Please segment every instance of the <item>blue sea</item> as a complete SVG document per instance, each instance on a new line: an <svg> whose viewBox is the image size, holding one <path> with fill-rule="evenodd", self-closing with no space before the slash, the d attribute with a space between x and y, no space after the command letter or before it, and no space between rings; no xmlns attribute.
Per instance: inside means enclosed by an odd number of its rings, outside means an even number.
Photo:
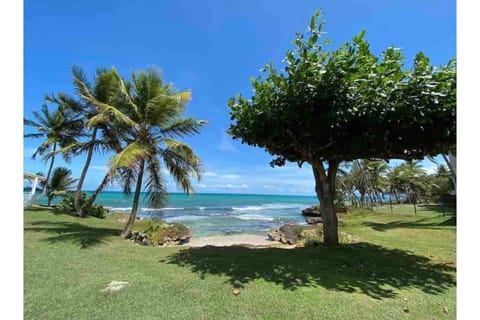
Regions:
<svg viewBox="0 0 480 320"><path fill-rule="evenodd" d="M314 196L253 195L241 194L194 194L189 196L179 193L171 193L164 207L160 209L146 208L143 196L141 198L139 217L158 218L170 222L182 223L192 228L195 236L206 236L240 234L264 234L271 228L280 226L286 222L305 223L305 218L301 213L301 209L318 204L318 199ZM130 213L132 202L132 197L127 197L120 192L104 192L98 196L96 203L109 207L114 211Z"/></svg>

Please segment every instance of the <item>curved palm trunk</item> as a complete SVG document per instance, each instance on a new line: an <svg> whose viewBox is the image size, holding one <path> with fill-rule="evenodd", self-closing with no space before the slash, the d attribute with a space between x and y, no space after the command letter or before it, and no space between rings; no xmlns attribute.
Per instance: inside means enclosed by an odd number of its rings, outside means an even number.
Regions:
<svg viewBox="0 0 480 320"><path fill-rule="evenodd" d="M363 194L361 191L360 202L360 206L363 208L365 205L365 195L364 191Z"/></svg>
<svg viewBox="0 0 480 320"><path fill-rule="evenodd" d="M452 159L455 160L453 155L449 153L448 156L444 154L442 154L442 156L448 167L449 168L452 175L454 187L455 193L456 191L456 165L455 161L451 161Z"/></svg>
<svg viewBox="0 0 480 320"><path fill-rule="evenodd" d="M132 210L130 214L129 218L125 227L121 234L121 238L126 238L131 234L133 225L136 219L141 189L144 170L145 160L141 160L138 177L137 178L137 182L133 201Z"/></svg>
<svg viewBox="0 0 480 320"><path fill-rule="evenodd" d="M378 200L379 200L381 206L383 206L384 205L383 200L383 193L381 192L376 191L376 195Z"/></svg>
<svg viewBox="0 0 480 320"><path fill-rule="evenodd" d="M329 161L328 175L326 174L322 163L312 163L312 167L315 179L315 190L320 203L320 210L323 222L324 244L327 246L334 246L339 244L338 235L338 219L335 210L334 202L335 194L335 180L338 167L338 162L334 161Z"/></svg>
<svg viewBox="0 0 480 320"><path fill-rule="evenodd" d="M93 155L93 147L94 149L93 142L95 141L97 132L97 127L95 127L92 133L91 144L88 149L87 152L87 158L80 177L78 183L77 188L75 194L74 203L74 207L77 215L81 217L84 217L86 213L82 208L80 205L81 192L83 184Z"/></svg>
<svg viewBox="0 0 480 320"><path fill-rule="evenodd" d="M45 194L48 186L50 176L53 168L55 157L55 156L53 153L51 160L48 172L46 177L46 181L43 187L41 195ZM55 142L53 146L53 148L52 152L55 152L56 150L57 142Z"/></svg>
<svg viewBox="0 0 480 320"><path fill-rule="evenodd" d="M400 204L400 201L398 193L395 189L394 192L394 194L397 204Z"/></svg>
<svg viewBox="0 0 480 320"><path fill-rule="evenodd" d="M81 209L82 211L89 206L93 205L97 197L103 190L110 181L110 175L111 174L107 173L100 184L94 192L88 199Z"/></svg>

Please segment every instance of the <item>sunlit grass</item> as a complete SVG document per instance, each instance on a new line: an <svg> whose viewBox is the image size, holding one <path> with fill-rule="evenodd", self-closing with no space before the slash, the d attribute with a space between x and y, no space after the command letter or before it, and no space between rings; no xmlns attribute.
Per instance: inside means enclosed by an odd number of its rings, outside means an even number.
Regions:
<svg viewBox="0 0 480 320"><path fill-rule="evenodd" d="M124 223L93 218L81 219L64 215L55 215L47 210L25 211L24 311L26 319L347 319L455 319L455 299L455 239L456 227L451 217L425 207L419 210L417 216L406 206L395 206L393 215L387 205L372 212L355 213L345 216L343 231L360 238L362 242L333 248L315 247L290 250L278 249L250 249L238 247L216 248L166 248L144 247L118 238ZM111 294L100 291L113 280L130 282L124 289ZM239 295L232 295L233 288L241 290Z"/></svg>

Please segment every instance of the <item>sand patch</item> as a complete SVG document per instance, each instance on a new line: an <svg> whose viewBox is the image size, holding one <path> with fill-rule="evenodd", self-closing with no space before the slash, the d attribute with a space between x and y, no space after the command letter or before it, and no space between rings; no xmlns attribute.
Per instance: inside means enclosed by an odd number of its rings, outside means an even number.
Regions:
<svg viewBox="0 0 480 320"><path fill-rule="evenodd" d="M213 246L235 246L256 247L260 248L267 247L286 248L288 249L296 247L293 245L289 245L280 243L280 242L268 240L265 236L243 234L241 235L210 236L208 237L192 237L188 243L184 244L184 246L194 247Z"/></svg>

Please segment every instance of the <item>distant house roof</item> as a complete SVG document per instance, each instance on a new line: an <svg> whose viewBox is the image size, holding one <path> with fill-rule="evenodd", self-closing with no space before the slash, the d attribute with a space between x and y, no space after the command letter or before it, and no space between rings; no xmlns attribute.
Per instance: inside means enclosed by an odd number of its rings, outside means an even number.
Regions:
<svg viewBox="0 0 480 320"><path fill-rule="evenodd" d="M37 178L37 179L41 181L45 181L47 180L46 177L45 177L38 175L24 172L24 179L33 180Z"/></svg>

